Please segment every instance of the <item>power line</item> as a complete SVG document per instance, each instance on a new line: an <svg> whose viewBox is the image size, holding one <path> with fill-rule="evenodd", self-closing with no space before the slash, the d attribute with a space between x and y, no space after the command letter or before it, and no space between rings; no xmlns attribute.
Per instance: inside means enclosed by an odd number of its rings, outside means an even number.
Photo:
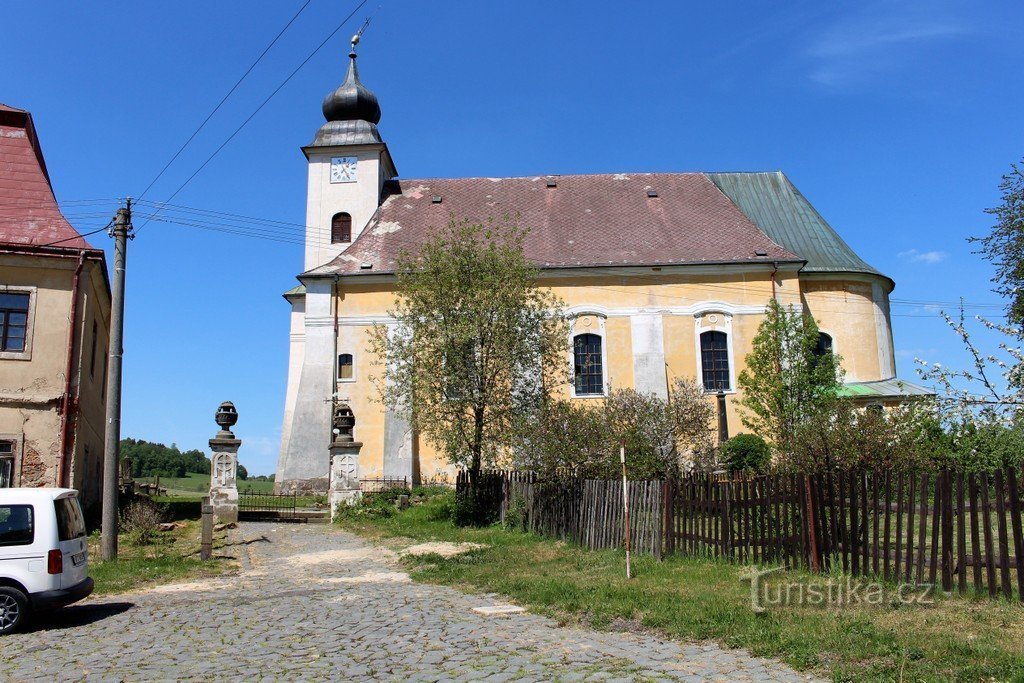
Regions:
<svg viewBox="0 0 1024 683"><path fill-rule="evenodd" d="M217 155L262 109L323 47L369 0L361 0L357 6L342 21L274 90L228 137L165 201L169 201L179 194ZM150 218L135 230L136 234L149 223Z"/></svg>
<svg viewBox="0 0 1024 683"><path fill-rule="evenodd" d="M160 171L150 182L139 196L139 200L145 196L153 186L198 134L253 70L287 30L309 5L312 0L306 1L256 58L247 69L197 127L167 162Z"/></svg>
<svg viewBox="0 0 1024 683"><path fill-rule="evenodd" d="M77 239L86 237L109 229L113 222L112 218L105 226L89 232L81 234L77 234L74 236L37 246L44 247L52 246Z"/></svg>

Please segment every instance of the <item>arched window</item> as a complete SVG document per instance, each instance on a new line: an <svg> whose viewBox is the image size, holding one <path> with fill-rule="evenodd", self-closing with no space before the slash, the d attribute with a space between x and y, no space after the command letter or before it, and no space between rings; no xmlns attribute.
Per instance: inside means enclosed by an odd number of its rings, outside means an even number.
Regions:
<svg viewBox="0 0 1024 683"><path fill-rule="evenodd" d="M595 334L580 334L574 337L574 378L575 394L579 396L604 394L604 384L602 350L602 338Z"/></svg>
<svg viewBox="0 0 1024 683"><path fill-rule="evenodd" d="M706 391L731 391L728 343L728 338L726 332L716 331L710 331L700 334L700 340L703 386Z"/></svg>
<svg viewBox="0 0 1024 683"><path fill-rule="evenodd" d="M338 379L343 380L351 380L354 376L353 372L354 368L353 355L346 353L338 355Z"/></svg>
<svg viewBox="0 0 1024 683"><path fill-rule="evenodd" d="M350 214L343 212L334 215L331 226L331 240L332 244L339 243L348 243L352 241L352 219Z"/></svg>
<svg viewBox="0 0 1024 683"><path fill-rule="evenodd" d="M817 345L814 352L815 356L822 356L833 352L833 340L831 336L823 332L819 332Z"/></svg>

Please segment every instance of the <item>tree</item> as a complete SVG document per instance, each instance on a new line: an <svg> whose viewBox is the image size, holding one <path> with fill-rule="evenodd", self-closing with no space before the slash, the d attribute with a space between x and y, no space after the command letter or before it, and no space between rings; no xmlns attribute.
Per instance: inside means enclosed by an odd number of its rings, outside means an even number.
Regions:
<svg viewBox="0 0 1024 683"><path fill-rule="evenodd" d="M468 469L474 482L483 464L491 464L511 446L516 418L540 405L547 384L567 381L566 330L561 301L547 290L537 287L538 270L525 259L523 242L526 232L513 225L452 220L447 227L435 233L418 253L402 252L396 265L397 300L389 314L398 322L393 328L378 324L371 333L371 346L378 363L374 379L382 401L403 416L454 464Z"/></svg>
<svg viewBox="0 0 1024 683"><path fill-rule="evenodd" d="M1010 173L1003 176L999 188L1002 193L1002 204L989 209L985 212L996 217L996 222L988 236L969 238L971 242L981 243L980 254L996 266L996 274L992 281L996 284L996 292L1009 299L1007 306L1008 323L1019 327L1024 325L1024 167L1012 163Z"/></svg>
<svg viewBox="0 0 1024 683"><path fill-rule="evenodd" d="M739 374L738 383L743 393L740 403L743 410L742 421L745 426L775 446L780 453L789 453L798 427L829 408L837 400L841 384L841 371L837 357L831 353L819 353L819 329L809 312L797 312L791 305L787 310L773 298L769 303L763 320L753 341L753 348L746 358L746 368Z"/></svg>
<svg viewBox="0 0 1024 683"><path fill-rule="evenodd" d="M668 401L651 394L643 394L632 389L612 390L603 405L597 406L562 400L547 400L521 424L514 450L514 462L517 467L538 472L546 479L565 472L591 478L614 478L620 475L620 444L624 444L630 476L639 479L665 478L677 473L687 465L702 464L709 459L714 447L712 423L716 410L697 382L690 379L680 379L673 383Z"/></svg>

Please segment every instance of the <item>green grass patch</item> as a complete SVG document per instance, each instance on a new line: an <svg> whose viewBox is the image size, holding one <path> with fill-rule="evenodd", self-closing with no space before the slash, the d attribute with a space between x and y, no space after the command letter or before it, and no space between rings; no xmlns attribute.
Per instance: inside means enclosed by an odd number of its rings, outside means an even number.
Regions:
<svg viewBox="0 0 1024 683"><path fill-rule="evenodd" d="M209 491L210 483L210 475L203 473L186 473L186 477L159 477L159 487L166 488L168 497L191 497L204 495ZM238 480L239 491L251 490L255 493L273 493L274 482L261 480ZM140 482L155 483L158 479L154 477L138 478Z"/></svg>
<svg viewBox="0 0 1024 683"><path fill-rule="evenodd" d="M501 593L561 621L599 628L645 628L685 640L714 640L725 646L746 648L756 655L780 659L798 669L826 675L835 680L1024 680L1024 607L983 599L937 598L933 605L770 606L765 614L756 614L750 608L750 584L740 580L741 567L721 561L673 556L660 562L644 555L634 559L634 580L624 579L624 553L617 551L588 552L574 545L509 531L496 526L479 529L455 528L449 521L451 495L439 497L386 518L361 517L343 520L341 526L388 544L400 544L399 539L465 541L487 544L486 548L449 559L434 557L408 561L414 579L466 589ZM774 574L770 583L840 580L793 571Z"/></svg>
<svg viewBox="0 0 1024 683"><path fill-rule="evenodd" d="M89 547L90 555L89 576L95 580L94 595L109 595L166 583L217 576L234 567L234 563L223 556L219 557L218 549L223 548L225 543L225 533L214 534L214 559L207 561L199 560L200 536L200 526L198 522L185 522L185 526L170 532L159 532L152 543L138 545L131 543L128 535L119 535L118 560L114 562L100 562L99 534L90 537Z"/></svg>

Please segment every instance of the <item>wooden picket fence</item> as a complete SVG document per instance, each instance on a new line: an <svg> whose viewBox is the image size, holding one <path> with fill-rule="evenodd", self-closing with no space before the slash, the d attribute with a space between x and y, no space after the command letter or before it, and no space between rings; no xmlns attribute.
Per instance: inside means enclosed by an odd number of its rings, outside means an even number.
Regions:
<svg viewBox="0 0 1024 683"><path fill-rule="evenodd" d="M1020 600L1024 590L1024 535L1018 470L1009 468L987 472L904 472L857 470L749 476L690 473L675 481L630 481L632 548L661 557L663 553L725 558L743 564L782 564L817 571L835 571L899 583L937 583L945 592L973 590L994 597ZM590 549L617 548L623 544L623 508L621 480L588 480L566 476L543 482L530 472L492 471L480 479L489 488L485 496L497 506L496 517L529 531L578 543ZM461 487L469 481L459 477Z"/></svg>

